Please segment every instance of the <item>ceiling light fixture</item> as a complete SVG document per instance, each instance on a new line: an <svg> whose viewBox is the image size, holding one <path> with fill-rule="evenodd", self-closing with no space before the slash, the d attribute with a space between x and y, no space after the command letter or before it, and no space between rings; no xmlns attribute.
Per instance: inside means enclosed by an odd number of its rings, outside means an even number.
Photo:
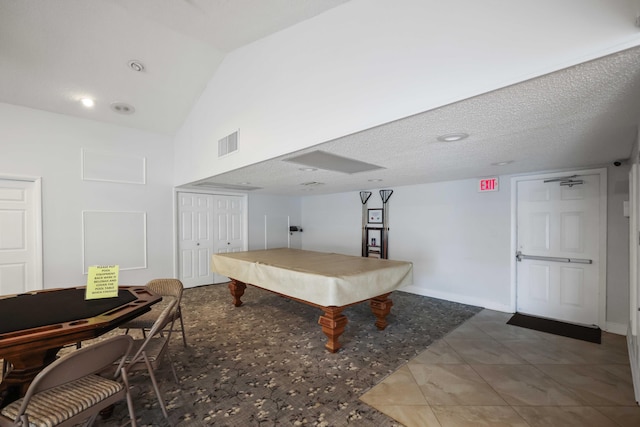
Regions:
<svg viewBox="0 0 640 427"><path fill-rule="evenodd" d="M95 105L95 101L93 99L85 97L84 97L80 99L80 102L87 108L91 108Z"/></svg>
<svg viewBox="0 0 640 427"><path fill-rule="evenodd" d="M469 135L465 133L460 132L458 133L452 133L438 136L436 140L443 142L453 142L461 140L467 138Z"/></svg>
<svg viewBox="0 0 640 427"><path fill-rule="evenodd" d="M368 182L380 182L384 180L377 178L375 179L369 179Z"/></svg>
<svg viewBox="0 0 640 427"><path fill-rule="evenodd" d="M491 164L491 165L496 166L504 166L510 164L514 162L513 160L508 160L510 161L503 161L492 163Z"/></svg>
<svg viewBox="0 0 640 427"><path fill-rule="evenodd" d="M145 67L144 66L140 61L136 60L130 60L128 63L129 68L133 70L133 71L140 72L144 71Z"/></svg>
<svg viewBox="0 0 640 427"><path fill-rule="evenodd" d="M135 112L135 108L131 105L121 102L114 102L110 104L111 109L115 112L121 114L127 115L132 114Z"/></svg>
<svg viewBox="0 0 640 427"><path fill-rule="evenodd" d="M310 172L312 171L316 171L317 169L318 168L306 167L304 168L299 168L300 171Z"/></svg>

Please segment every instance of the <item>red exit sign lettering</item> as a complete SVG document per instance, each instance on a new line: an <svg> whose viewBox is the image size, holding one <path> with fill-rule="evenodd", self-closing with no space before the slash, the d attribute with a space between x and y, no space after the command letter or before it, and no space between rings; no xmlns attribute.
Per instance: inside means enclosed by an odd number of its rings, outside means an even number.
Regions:
<svg viewBox="0 0 640 427"><path fill-rule="evenodd" d="M481 179L479 180L479 184L478 191L481 192L489 192L498 191L499 189L499 183L498 178L493 177L495 178L489 178Z"/></svg>

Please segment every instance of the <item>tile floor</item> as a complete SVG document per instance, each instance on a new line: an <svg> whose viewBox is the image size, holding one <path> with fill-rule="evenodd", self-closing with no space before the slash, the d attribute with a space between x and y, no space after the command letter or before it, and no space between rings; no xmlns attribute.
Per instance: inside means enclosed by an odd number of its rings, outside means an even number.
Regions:
<svg viewBox="0 0 640 427"><path fill-rule="evenodd" d="M434 344L362 396L361 400L408 427L499 426L551 426L572 427L640 426L640 408L635 401L626 342L626 337L605 333L600 345L539 332L505 324L512 315L488 310L483 311Z"/></svg>

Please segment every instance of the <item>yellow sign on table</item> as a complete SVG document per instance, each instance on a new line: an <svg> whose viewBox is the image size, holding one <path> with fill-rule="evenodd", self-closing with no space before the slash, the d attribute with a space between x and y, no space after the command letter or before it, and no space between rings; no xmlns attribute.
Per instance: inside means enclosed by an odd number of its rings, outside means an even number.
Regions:
<svg viewBox="0 0 640 427"><path fill-rule="evenodd" d="M95 299L117 297L118 293L119 265L107 265L105 266L90 266L88 272L88 277L86 289L85 300Z"/></svg>

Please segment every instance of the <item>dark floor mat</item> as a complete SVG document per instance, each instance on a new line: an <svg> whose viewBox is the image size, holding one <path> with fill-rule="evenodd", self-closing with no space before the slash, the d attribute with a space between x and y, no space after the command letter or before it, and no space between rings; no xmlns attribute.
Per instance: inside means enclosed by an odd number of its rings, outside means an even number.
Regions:
<svg viewBox="0 0 640 427"><path fill-rule="evenodd" d="M596 326L586 326L574 324L516 313L511 318L507 323L508 324L567 337L600 344L601 342L601 329Z"/></svg>

